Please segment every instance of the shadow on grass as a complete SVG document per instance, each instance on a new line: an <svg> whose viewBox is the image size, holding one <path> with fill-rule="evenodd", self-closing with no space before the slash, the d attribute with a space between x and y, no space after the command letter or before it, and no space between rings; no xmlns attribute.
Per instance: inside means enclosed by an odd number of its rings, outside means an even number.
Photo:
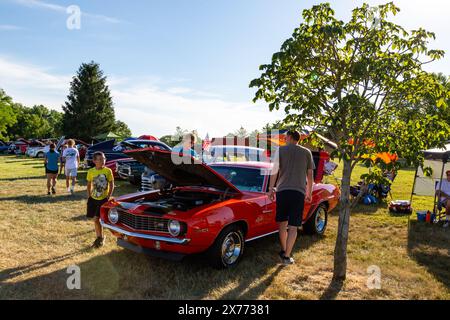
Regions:
<svg viewBox="0 0 450 320"><path fill-rule="evenodd" d="M22 163L21 165L28 166L35 166L32 168L45 168L44 162L43 160L39 161L40 160L35 160L33 161L27 161L26 163Z"/></svg>
<svg viewBox="0 0 450 320"><path fill-rule="evenodd" d="M320 297L320 300L334 300L342 289L343 287L344 281L340 280L332 280L327 288L322 294Z"/></svg>
<svg viewBox="0 0 450 320"><path fill-rule="evenodd" d="M88 251L90 249L85 249L77 251L67 254L54 258L39 261L30 265L17 267L15 268L11 268L0 271L0 287L3 286L5 281L12 279L18 276L25 275L39 269L45 268L55 263L57 263L76 256Z"/></svg>
<svg viewBox="0 0 450 320"><path fill-rule="evenodd" d="M441 224L428 224L414 220L410 220L408 228L408 254L421 265L425 267L430 273L434 275L436 279L442 283L448 288L450 288L450 230L442 228Z"/></svg>
<svg viewBox="0 0 450 320"><path fill-rule="evenodd" d="M35 162L36 160L37 159L27 158L15 158L17 159L13 159L4 161L6 163L12 163L16 164L22 162Z"/></svg>
<svg viewBox="0 0 450 320"><path fill-rule="evenodd" d="M371 215L375 213L379 210L382 209L386 209L386 207L385 205L381 203L382 204L372 205L367 205L359 204L354 207L351 211L351 214L354 215Z"/></svg>
<svg viewBox="0 0 450 320"><path fill-rule="evenodd" d="M81 272L81 290L68 290L66 286L68 275L65 268L43 275L17 282L2 283L0 290L0 299L107 299L115 298L130 299L200 299L209 298L213 295L222 299L258 299L271 284L282 269L278 262L278 240L277 236L271 236L247 244L244 259L236 266L228 270L217 270L208 266L206 255L197 255L189 256L179 263L138 254L124 249L119 248L106 254L97 256L79 264ZM303 250L314 243L319 238L302 236L296 251ZM11 276L16 270L3 271L3 279ZM109 236L107 241L112 241L113 237Z"/></svg>
<svg viewBox="0 0 450 320"><path fill-rule="evenodd" d="M46 180L46 176L44 167L39 166L35 168L42 168L42 175L36 176L16 177L4 178L0 178L0 181L8 181L29 180L42 179ZM77 184L81 186L86 186L86 178L87 172L79 172L77 178ZM66 185L65 184L65 182L66 178L64 174L58 174L57 181L58 179L59 187L62 184Z"/></svg>
<svg viewBox="0 0 450 320"><path fill-rule="evenodd" d="M86 199L86 191L77 191L72 195L66 192L65 189L58 191L62 192L55 195L47 195L46 192L45 186L43 186L43 195L21 195L17 196L5 197L0 198L0 201L17 201L22 202L28 204L42 204L53 203L61 201L72 201L77 200Z"/></svg>
<svg viewBox="0 0 450 320"><path fill-rule="evenodd" d="M75 222L82 221L90 221L90 219L86 217L86 214L81 214L81 215L70 217L72 218L67 219L67 221L71 221Z"/></svg>
<svg viewBox="0 0 450 320"><path fill-rule="evenodd" d="M45 175L44 174L41 176L34 176L20 177L4 178L0 178L0 181L11 181L28 180L32 180L45 179Z"/></svg>

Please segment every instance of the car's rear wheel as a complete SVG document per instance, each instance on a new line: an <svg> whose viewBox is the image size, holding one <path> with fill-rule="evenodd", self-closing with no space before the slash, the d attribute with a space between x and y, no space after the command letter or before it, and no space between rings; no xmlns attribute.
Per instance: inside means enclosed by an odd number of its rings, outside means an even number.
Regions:
<svg viewBox="0 0 450 320"><path fill-rule="evenodd" d="M43 158L44 157L44 153L42 152L40 152L37 154L37 158Z"/></svg>
<svg viewBox="0 0 450 320"><path fill-rule="evenodd" d="M306 223L303 226L304 231L308 234L312 234L323 235L325 231L327 226L328 216L328 210L326 205L322 203L317 208Z"/></svg>
<svg viewBox="0 0 450 320"><path fill-rule="evenodd" d="M216 268L220 269L229 268L235 266L240 260L243 254L244 250L244 243L245 245L244 236L242 230L238 225L231 225L222 230L212 246L209 250L209 256L211 265Z"/></svg>

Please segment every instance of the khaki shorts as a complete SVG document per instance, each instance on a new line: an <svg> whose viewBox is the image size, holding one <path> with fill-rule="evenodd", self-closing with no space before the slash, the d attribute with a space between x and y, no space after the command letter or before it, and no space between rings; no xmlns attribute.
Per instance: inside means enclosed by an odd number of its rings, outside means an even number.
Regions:
<svg viewBox="0 0 450 320"><path fill-rule="evenodd" d="M65 168L65 176L68 177L76 177L77 175L77 168Z"/></svg>

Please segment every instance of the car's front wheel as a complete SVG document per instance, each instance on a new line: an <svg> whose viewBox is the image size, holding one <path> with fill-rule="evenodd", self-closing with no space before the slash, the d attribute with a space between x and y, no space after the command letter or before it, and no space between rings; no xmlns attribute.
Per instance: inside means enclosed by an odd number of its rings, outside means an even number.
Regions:
<svg viewBox="0 0 450 320"><path fill-rule="evenodd" d="M36 157L39 158L44 158L44 153L43 152L39 152Z"/></svg>
<svg viewBox="0 0 450 320"><path fill-rule="evenodd" d="M312 234L323 235L326 229L328 217L328 212L327 207L326 205L322 203L317 208L306 223L303 226L304 231L308 234Z"/></svg>
<svg viewBox="0 0 450 320"><path fill-rule="evenodd" d="M223 229L209 250L209 257L211 265L216 268L220 269L229 268L235 266L240 260L243 254L244 250L244 243L245 245L244 236L242 230L238 225L232 225Z"/></svg>

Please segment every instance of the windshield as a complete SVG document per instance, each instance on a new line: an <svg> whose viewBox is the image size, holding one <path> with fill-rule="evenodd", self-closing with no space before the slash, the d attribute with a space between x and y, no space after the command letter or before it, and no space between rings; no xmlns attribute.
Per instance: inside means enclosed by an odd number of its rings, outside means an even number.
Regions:
<svg viewBox="0 0 450 320"><path fill-rule="evenodd" d="M212 170L213 169L221 175L228 181L242 191L262 192L263 183L264 181L264 176L259 168L251 168L220 166L211 166Z"/></svg>
<svg viewBox="0 0 450 320"><path fill-rule="evenodd" d="M132 147L126 144L119 144L112 149L115 151L119 151L132 150L138 148L140 149L143 148L151 147L158 150L169 150L168 148L163 145L156 143L153 141L127 141L131 144L135 146L136 147Z"/></svg>
<svg viewBox="0 0 450 320"><path fill-rule="evenodd" d="M230 147L213 147L208 154L204 155L204 162L208 163L225 162L233 162L262 161L264 162L268 160L264 153L263 149L236 148Z"/></svg>

